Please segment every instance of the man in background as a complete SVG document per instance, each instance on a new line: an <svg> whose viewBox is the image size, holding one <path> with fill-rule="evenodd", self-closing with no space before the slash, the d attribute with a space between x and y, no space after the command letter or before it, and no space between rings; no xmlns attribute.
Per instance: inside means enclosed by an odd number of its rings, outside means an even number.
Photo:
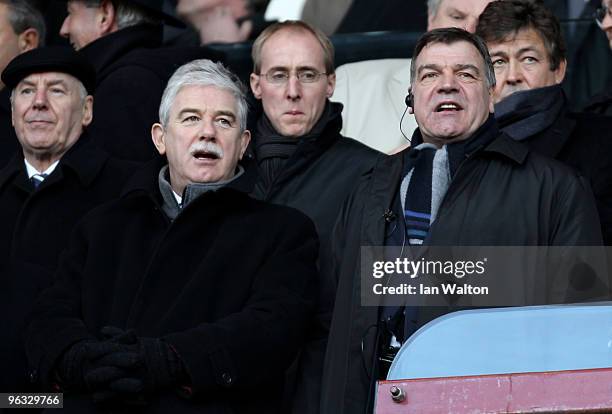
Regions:
<svg viewBox="0 0 612 414"><path fill-rule="evenodd" d="M571 112L569 103L561 86L566 74L566 49L558 20L549 9L537 2L522 0L505 0L490 3L481 14L476 33L486 41L495 69L496 85L493 95L495 103L495 116L502 131L514 139L526 144L534 151L563 162L575 168L589 181L596 199L605 245L612 245L612 162L610 158L612 143L605 131L612 129L612 118L597 115Z"/></svg>
<svg viewBox="0 0 612 414"><path fill-rule="evenodd" d="M18 55L22 53L44 45L45 34L46 30L43 17L38 9L34 7L26 0L0 0L0 71L3 71L10 61ZM19 145L11 121L10 99L9 101L10 90L0 81L0 168L18 151Z"/></svg>

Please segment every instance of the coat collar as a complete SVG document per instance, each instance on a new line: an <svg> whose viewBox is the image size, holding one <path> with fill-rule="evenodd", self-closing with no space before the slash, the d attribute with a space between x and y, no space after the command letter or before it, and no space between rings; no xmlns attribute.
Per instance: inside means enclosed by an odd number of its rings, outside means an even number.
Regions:
<svg viewBox="0 0 612 414"><path fill-rule="evenodd" d="M564 110L550 127L526 141L527 145L535 152L545 155L552 158L557 158L560 153L567 143L575 129L577 121L567 116L568 114L567 110Z"/></svg>
<svg viewBox="0 0 612 414"><path fill-rule="evenodd" d="M127 183L122 192L121 197L127 197L133 195L141 195L145 194L151 198L156 203L161 205L162 201L162 196L159 187L159 174L161 169L168 164L166 158L161 156L157 156L152 160L148 162L140 169L134 173ZM231 189L243 193L248 194L251 188L248 178L243 174L228 184L225 188Z"/></svg>
<svg viewBox="0 0 612 414"><path fill-rule="evenodd" d="M343 104L327 101L326 107L321 117L310 133L304 136L296 138L300 141L292 156L287 160L287 166L275 180L272 187L277 188L292 177L310 166L314 160L320 156L340 139L340 131L342 127L342 114ZM254 148L260 135L265 134L278 134L262 111L254 131L252 140L245 154L245 178L250 184L253 191L258 181L258 162Z"/></svg>
<svg viewBox="0 0 612 414"><path fill-rule="evenodd" d="M143 24L122 29L98 39L81 49L80 51L96 69L96 84L99 85L105 75L106 70L114 63L123 56L135 49L142 48L155 48L160 46L162 42L162 27L153 25Z"/></svg>
<svg viewBox="0 0 612 414"><path fill-rule="evenodd" d="M521 165L525 160L529 151L527 147L521 144L516 142L504 133L499 131L492 113L486 121L463 145L461 142L455 143L465 146L465 155L490 154L496 154L501 155ZM413 134L410 147L395 155L405 154L424 141L423 140L419 128L417 128Z"/></svg>
<svg viewBox="0 0 612 414"><path fill-rule="evenodd" d="M94 145L90 137L84 132L78 140L60 160L57 168L48 178L49 182L60 181L65 172L69 171L78 178L81 184L85 187L89 187L96 177L107 162L109 155ZM4 187L7 183L17 176L17 182L27 186L27 178L22 151L18 151L0 172L0 189Z"/></svg>

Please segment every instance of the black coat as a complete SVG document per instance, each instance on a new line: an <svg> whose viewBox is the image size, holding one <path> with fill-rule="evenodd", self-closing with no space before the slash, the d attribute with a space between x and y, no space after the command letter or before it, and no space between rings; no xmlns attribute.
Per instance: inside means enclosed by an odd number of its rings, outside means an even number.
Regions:
<svg viewBox="0 0 612 414"><path fill-rule="evenodd" d="M612 246L612 135L608 132L612 130L612 118L593 114L579 113L571 113L564 109L559 115L551 127L523 141L533 150L539 153L555 159L573 167L588 180L594 194L599 215L604 243Z"/></svg>
<svg viewBox="0 0 612 414"><path fill-rule="evenodd" d="M161 46L162 28L148 25L139 25L123 29L98 39L79 51L93 64L96 71L96 88L94 96L93 122L89 125L88 130L98 145L117 158L141 161L149 160L157 154L151 139L151 126L158 121L158 112L161 96L165 87L166 80L160 73L160 63L144 55L145 50Z"/></svg>
<svg viewBox="0 0 612 414"><path fill-rule="evenodd" d="M583 110L586 112L609 116L612 116L612 87L607 91L593 96Z"/></svg>
<svg viewBox="0 0 612 414"><path fill-rule="evenodd" d="M473 245L587 245L602 242L593 197L586 183L571 169L557 162L530 152L524 146L502 135L463 162L455 174L439 209L436 221L431 226L427 244L448 246ZM361 307L360 246L384 246L388 226L395 226L389 219L387 212L394 209L394 200L399 191L405 159L403 152L389 157L381 157L373 172L364 179L343 208L334 232L334 261L339 279L339 283L326 356L322 389L321 414L365 414L372 405L373 387L377 378L377 343L382 333L378 321L378 307ZM435 315L419 312L420 324Z"/></svg>
<svg viewBox="0 0 612 414"><path fill-rule="evenodd" d="M0 172L0 277L3 288L0 294L0 320L3 339L0 343L0 365L2 369L0 375L0 388L2 392L24 390L29 385L22 335L24 318L30 311L38 293L52 283L52 276L61 252L67 244L70 233L76 222L95 206L119 196L122 184L134 170L134 165L112 159L107 155L94 147L85 134L62 158L53 172L35 192L28 178L22 154L16 155Z"/></svg>
<svg viewBox="0 0 612 414"><path fill-rule="evenodd" d="M380 153L355 140L341 136L340 132L342 125L341 104L331 103L320 120L323 124L321 133L303 138L295 138L301 140L292 156L286 162L284 168L272 183L266 186L259 175L256 156L253 146L257 145L259 130L255 128L252 142L247 152L247 172L254 183L252 194L255 198L296 208L312 219L315 224L320 241L319 262L322 266L329 263L331 233L334 223L343 203L362 175L371 170ZM296 391L288 391L294 406L294 413L303 412L307 413L316 411L324 349L335 295L337 281L331 278L324 278L320 282L318 325L314 328L311 338L319 338L320 342L311 344L309 355L304 355L301 377L298 381ZM321 268L321 274L330 275L329 271ZM312 129L318 129L319 124Z"/></svg>
<svg viewBox="0 0 612 414"><path fill-rule="evenodd" d="M7 88L3 88L0 92L0 168L2 168L20 149L19 143L16 136L15 131L12 125L11 117L10 96L10 92Z"/></svg>
<svg viewBox="0 0 612 414"><path fill-rule="evenodd" d="M121 199L96 209L79 224L58 271L56 284L43 294L28 329L27 351L29 359L42 381L49 382L53 364L64 350L76 341L98 333L105 324L134 329L139 336L162 338L176 350L189 374L193 399L180 398L173 390L161 392L143 412L277 413L283 374L301 344L305 325L314 310L316 287L316 259L318 244L314 227L309 219L295 210L256 201L242 192L243 181L240 177L230 187L206 193L192 201L172 223L163 212L157 179L160 165L151 165L133 177ZM92 412L91 396L65 394L64 406L75 412Z"/></svg>

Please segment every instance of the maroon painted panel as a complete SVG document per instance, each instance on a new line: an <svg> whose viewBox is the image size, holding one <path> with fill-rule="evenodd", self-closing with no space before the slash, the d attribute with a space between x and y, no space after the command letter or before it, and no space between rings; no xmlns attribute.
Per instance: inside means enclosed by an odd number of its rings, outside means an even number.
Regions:
<svg viewBox="0 0 612 414"><path fill-rule="evenodd" d="M429 414L532 413L597 413L612 412L612 368L599 369L547 372L437 378L391 381L380 381L377 388L377 396L375 414ZM393 401L390 390L394 386L401 389L405 398L401 403Z"/></svg>

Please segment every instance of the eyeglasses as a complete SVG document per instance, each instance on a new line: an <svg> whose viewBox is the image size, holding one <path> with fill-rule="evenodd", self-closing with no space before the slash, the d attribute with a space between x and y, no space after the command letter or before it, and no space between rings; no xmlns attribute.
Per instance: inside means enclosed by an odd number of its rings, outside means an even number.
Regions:
<svg viewBox="0 0 612 414"><path fill-rule="evenodd" d="M610 8L606 6L602 6L602 7L597 8L594 15L596 21L600 28L602 28L603 22L607 15L608 16L612 17L612 12Z"/></svg>
<svg viewBox="0 0 612 414"><path fill-rule="evenodd" d="M264 76L268 82L272 84L279 85L286 84L293 73L285 70L273 69L264 74L259 74L260 76ZM295 75L300 83L305 84L318 82L322 75L327 75L327 73L322 72L312 69L300 69L295 72Z"/></svg>

